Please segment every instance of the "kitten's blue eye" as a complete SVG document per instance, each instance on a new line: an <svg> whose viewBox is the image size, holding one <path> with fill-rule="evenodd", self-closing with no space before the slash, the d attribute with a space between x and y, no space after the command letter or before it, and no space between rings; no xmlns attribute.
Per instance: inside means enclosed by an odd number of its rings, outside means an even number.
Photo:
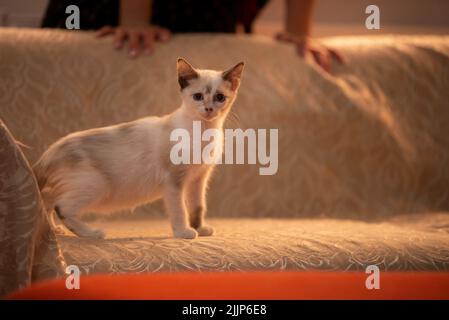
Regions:
<svg viewBox="0 0 449 320"><path fill-rule="evenodd" d="M226 96L225 95L221 93L217 93L214 97L214 100L221 103L225 101L226 100Z"/></svg>
<svg viewBox="0 0 449 320"><path fill-rule="evenodd" d="M197 93L193 94L193 99L196 101L202 101L203 99L204 98L202 93Z"/></svg>

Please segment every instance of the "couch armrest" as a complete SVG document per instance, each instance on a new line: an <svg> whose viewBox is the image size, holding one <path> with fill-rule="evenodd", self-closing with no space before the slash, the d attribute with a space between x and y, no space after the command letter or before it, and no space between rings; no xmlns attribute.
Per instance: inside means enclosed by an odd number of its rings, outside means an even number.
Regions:
<svg viewBox="0 0 449 320"><path fill-rule="evenodd" d="M0 249L0 296L22 287L29 285L31 281L55 277L64 273L65 263L53 232L50 227L46 213L43 207L41 197L32 171L22 152L4 123L0 119Z"/></svg>

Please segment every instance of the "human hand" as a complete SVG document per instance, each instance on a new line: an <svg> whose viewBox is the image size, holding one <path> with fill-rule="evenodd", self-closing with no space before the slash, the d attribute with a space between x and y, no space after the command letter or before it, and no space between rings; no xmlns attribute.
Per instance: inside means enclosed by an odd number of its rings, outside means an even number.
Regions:
<svg viewBox="0 0 449 320"><path fill-rule="evenodd" d="M119 50L119 49L123 48L125 42L128 41L129 58L136 58L142 51L147 54L151 54L154 50L154 42L159 41L165 42L171 38L171 32L167 29L158 26L148 25L150 26L136 27L127 27L123 26L117 27L105 26L98 30L96 34L97 37L103 37L109 35L114 35L113 43L114 47Z"/></svg>
<svg viewBox="0 0 449 320"><path fill-rule="evenodd" d="M276 35L276 39L283 42L292 43L296 48L299 55L304 59L309 52L311 54L315 62L325 71L329 73L331 72L332 60L335 60L341 64L345 64L347 62L342 55L337 51L333 49L329 48L318 42L313 40L309 37L302 37L298 36L288 33L280 33Z"/></svg>

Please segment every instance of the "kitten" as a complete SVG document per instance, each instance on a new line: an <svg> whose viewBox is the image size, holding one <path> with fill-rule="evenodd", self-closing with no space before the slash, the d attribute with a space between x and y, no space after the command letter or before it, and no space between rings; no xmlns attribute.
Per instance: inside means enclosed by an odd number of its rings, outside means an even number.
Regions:
<svg viewBox="0 0 449 320"><path fill-rule="evenodd" d="M51 145L33 167L47 209L50 213L50 220L54 226L53 208L65 226L75 234L81 237L104 238L104 231L93 229L78 219L80 214L87 211L104 212L130 208L162 198L169 216L174 237L192 239L198 236L211 236L215 229L205 223L206 201L205 196L207 184L213 168L212 164L188 164L174 165L170 160L170 150L175 142L170 141L170 134L174 129L183 128L192 133L192 121L201 121L202 130L213 128L222 130L223 123L236 97L244 64L240 63L227 71L199 70L194 68L184 59L179 58L177 62L178 81L181 89L182 105L172 113L161 117L148 117L112 126L72 133ZM222 150L223 140L217 142L217 150Z"/></svg>

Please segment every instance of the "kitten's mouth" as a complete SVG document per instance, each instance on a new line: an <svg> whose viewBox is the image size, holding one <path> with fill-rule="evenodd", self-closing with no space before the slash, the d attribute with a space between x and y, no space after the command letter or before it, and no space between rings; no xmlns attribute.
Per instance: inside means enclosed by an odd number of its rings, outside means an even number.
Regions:
<svg viewBox="0 0 449 320"><path fill-rule="evenodd" d="M205 113L207 114L201 114L201 118L202 116L203 120L207 121L211 121L213 120L218 116L215 114Z"/></svg>

